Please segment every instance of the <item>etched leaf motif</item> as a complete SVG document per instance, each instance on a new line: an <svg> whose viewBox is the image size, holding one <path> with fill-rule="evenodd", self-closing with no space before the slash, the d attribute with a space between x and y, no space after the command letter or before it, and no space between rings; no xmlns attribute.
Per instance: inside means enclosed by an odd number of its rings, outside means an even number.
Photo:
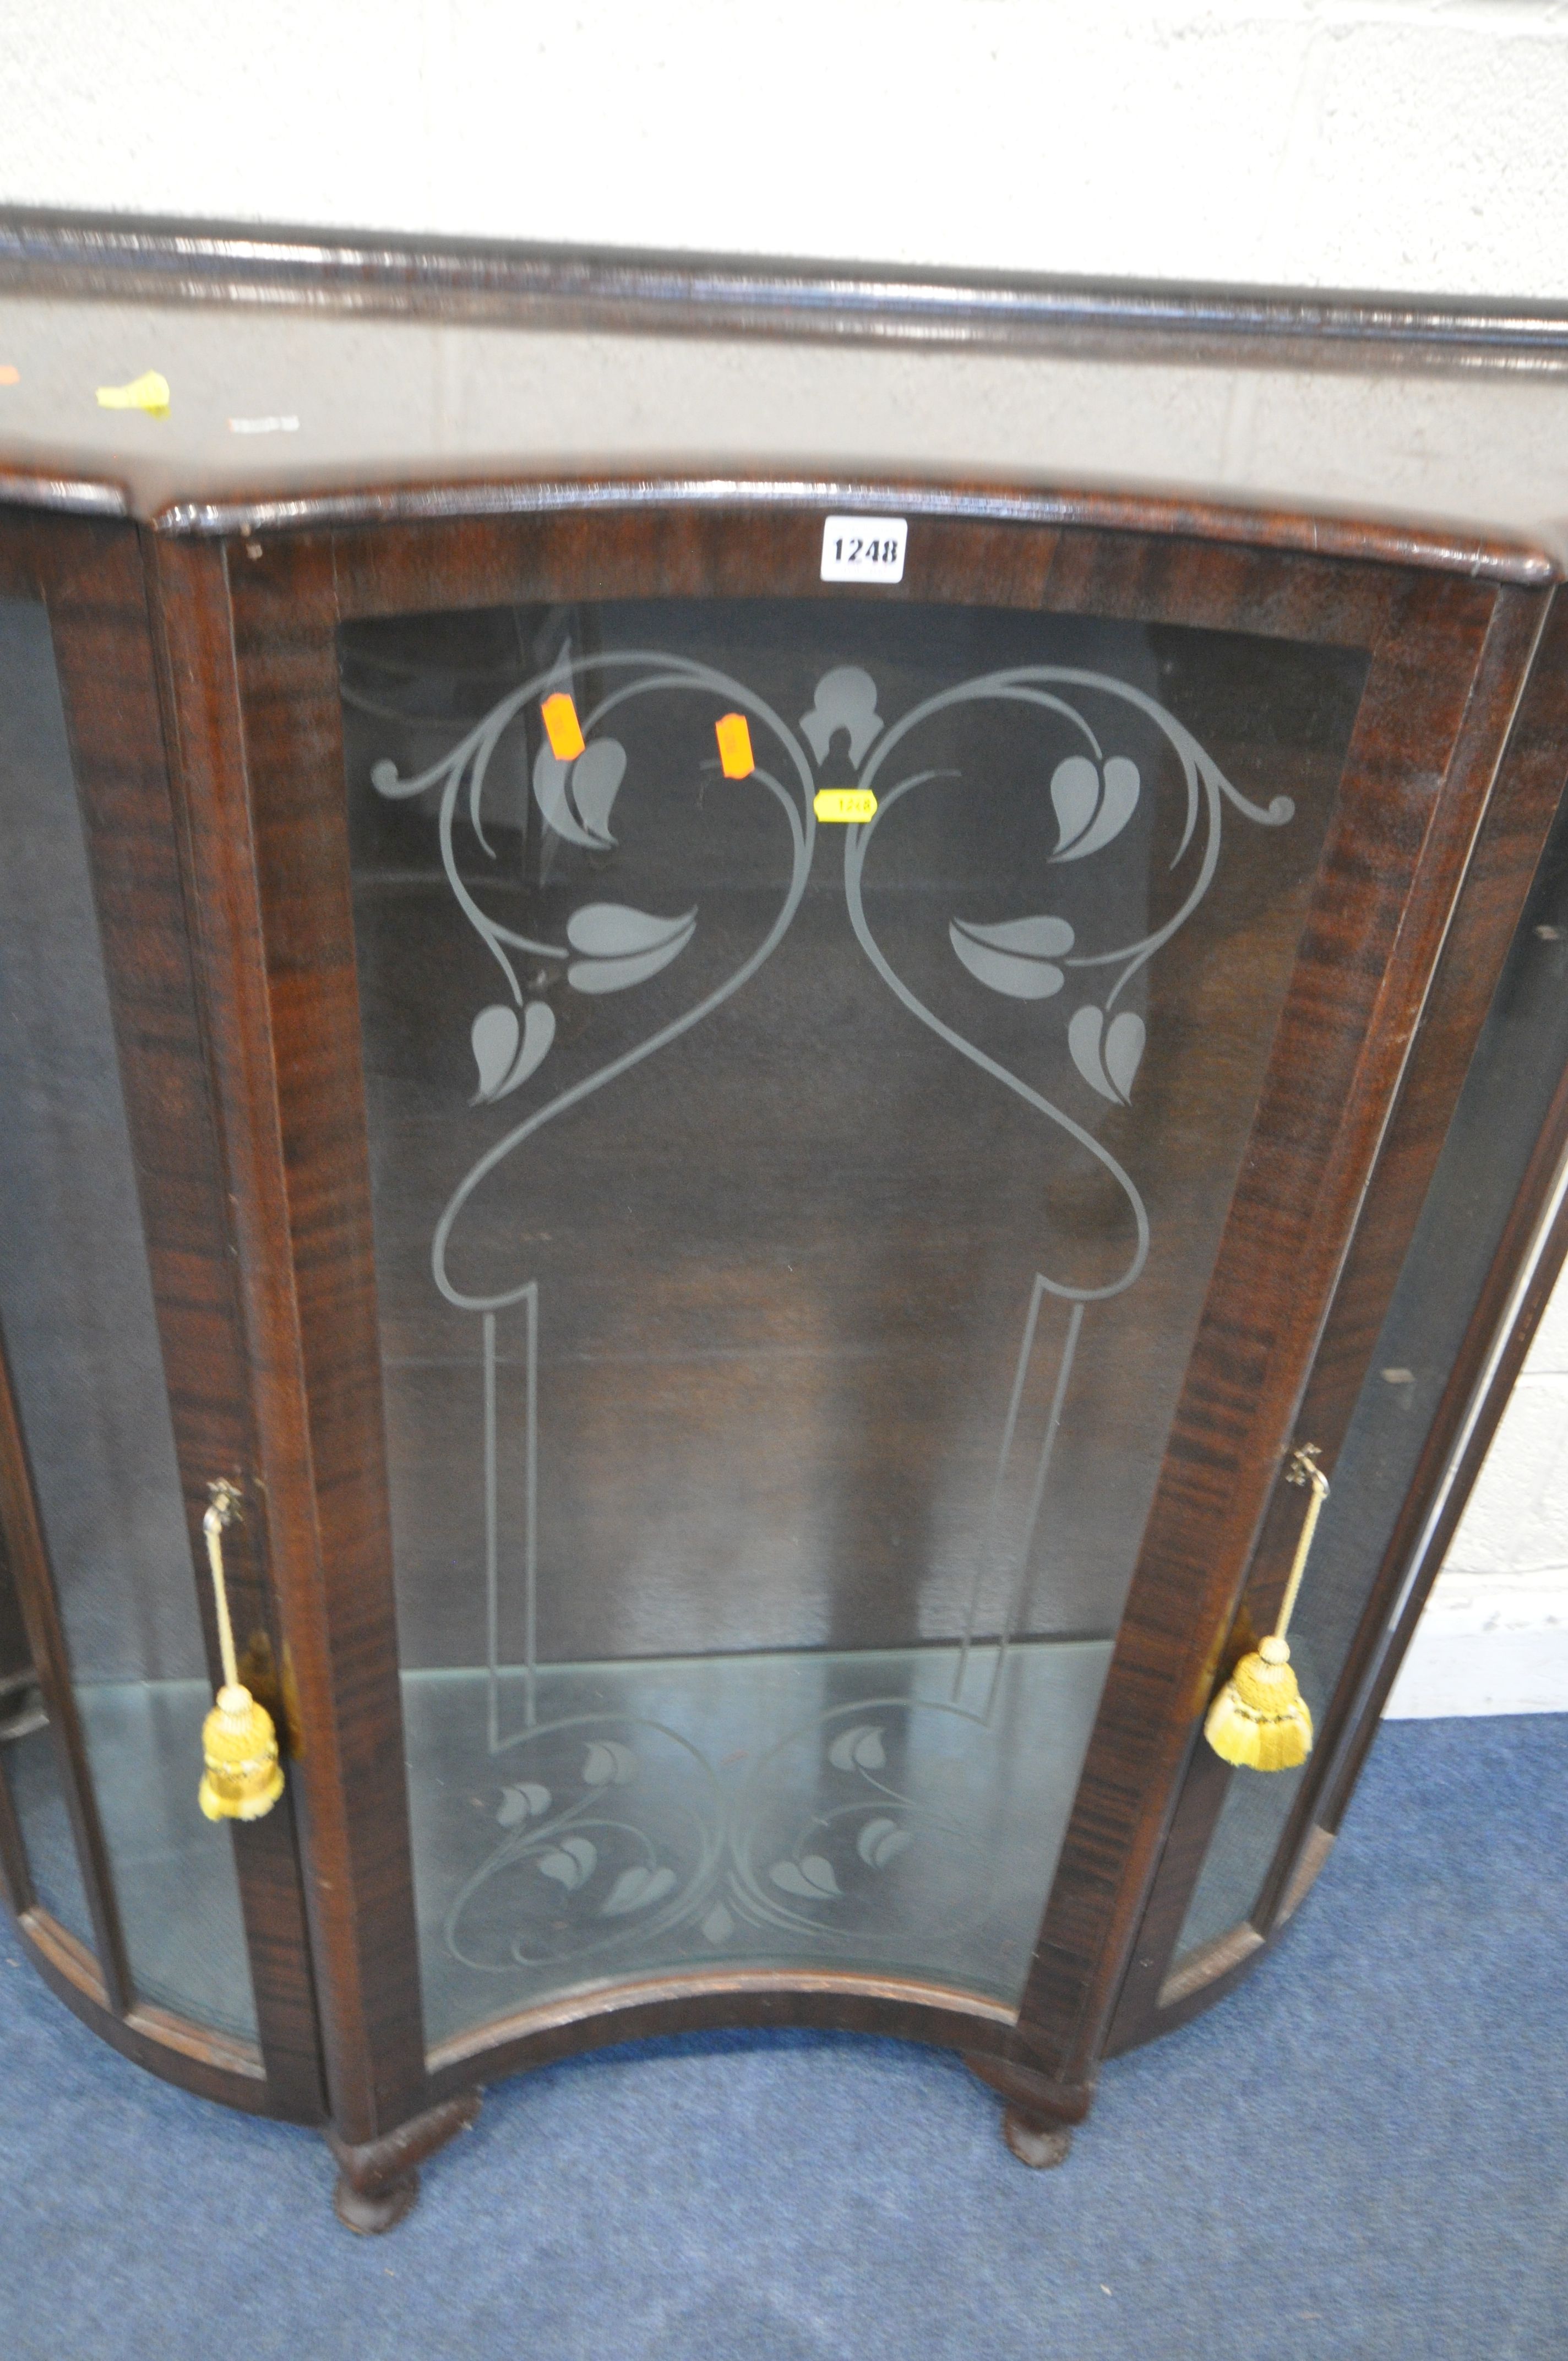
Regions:
<svg viewBox="0 0 1568 2361"><path fill-rule="evenodd" d="M674 918L642 912L626 906L600 902L585 905L571 915L566 927L567 939L574 950L592 957L620 957L638 954L664 946L693 923L695 910Z"/></svg>
<svg viewBox="0 0 1568 2361"><path fill-rule="evenodd" d="M515 1009L502 1003L484 1009L475 1017L471 1030L471 1041L478 1076L478 1088L473 1104L494 1099L504 1081L518 1049L521 1025Z"/></svg>
<svg viewBox="0 0 1568 2361"><path fill-rule="evenodd" d="M1142 1018L1132 1011L1123 1011L1112 1019L1105 1032L1102 1055L1107 1075L1124 1101L1127 1100L1142 1058L1146 1038L1146 1027Z"/></svg>
<svg viewBox="0 0 1568 2361"><path fill-rule="evenodd" d="M1058 863L1088 857L1113 840L1126 825L1138 803L1141 782L1137 766L1124 756L1113 756L1104 765L1102 785L1085 757L1072 757L1058 769L1058 777L1072 764L1080 764L1093 777L1097 806L1085 824L1070 832L1064 827L1052 862ZM1064 809L1053 779L1053 793L1059 822ZM1075 785L1072 802L1075 814L1080 807L1080 793Z"/></svg>
<svg viewBox="0 0 1568 2361"><path fill-rule="evenodd" d="M600 994L626 989L652 977L672 962L687 945L693 930L689 928L681 937L660 950L625 960L579 961L570 963L567 972L568 982L579 992Z"/></svg>
<svg viewBox="0 0 1568 2361"><path fill-rule="evenodd" d="M1075 939L1071 924L1057 916L1044 915L982 926L972 922L954 921L961 932L970 939L1011 953L1030 957L1059 956L1071 949Z"/></svg>
<svg viewBox="0 0 1568 2361"><path fill-rule="evenodd" d="M857 1849L861 1856L870 1866L880 1869L905 1850L913 1840L912 1833L883 1816L866 1822L857 1839Z"/></svg>
<svg viewBox="0 0 1568 2361"><path fill-rule="evenodd" d="M584 826L607 846L615 842L609 830L609 816L626 772L627 759L624 749L617 741L606 739L593 741L573 765L570 783L571 796Z"/></svg>
<svg viewBox="0 0 1568 2361"><path fill-rule="evenodd" d="M880 1726L856 1725L835 1739L828 1750L828 1760L838 1769L848 1770L857 1767L867 1770L877 1770L884 1767L886 1760Z"/></svg>
<svg viewBox="0 0 1568 2361"><path fill-rule="evenodd" d="M554 1013L546 1002L531 1002L525 1008L520 1035L518 1019L512 1008L501 1004L482 1011L472 1027L473 1045L481 1086L471 1104L494 1103L519 1087L539 1067L554 1041L556 1027Z"/></svg>
<svg viewBox="0 0 1568 2361"><path fill-rule="evenodd" d="M624 989L656 973L680 955L691 939L696 927L696 910L672 920L618 905L590 904L572 915L565 931L573 948L586 956L570 962L567 980L579 991L597 994Z"/></svg>
<svg viewBox="0 0 1568 2361"><path fill-rule="evenodd" d="M531 1817L542 1817L549 1808L552 1798L549 1788L538 1783L522 1783L505 1788L496 1817L502 1827L517 1826Z"/></svg>
<svg viewBox="0 0 1568 2361"><path fill-rule="evenodd" d="M949 936L955 953L965 967L988 987L1019 999L1042 999L1061 990L1066 977L1049 955L1068 952L1075 940L1073 928L1067 921L1048 914L989 926L955 919L950 922Z"/></svg>
<svg viewBox="0 0 1568 2361"><path fill-rule="evenodd" d="M1058 840L1055 857L1060 858L1076 840L1084 834L1092 820L1100 799L1101 779L1096 765L1086 757L1078 753L1063 760L1053 774L1050 791L1058 826Z"/></svg>
<svg viewBox="0 0 1568 2361"><path fill-rule="evenodd" d="M840 1891L830 1863L821 1855L804 1856L799 1863L786 1860L773 1865L770 1874L774 1883L786 1891L812 1900L839 1896Z"/></svg>
<svg viewBox="0 0 1568 2361"><path fill-rule="evenodd" d="M1096 1006L1085 1005L1075 1011L1069 1022L1068 1034L1069 1052L1080 1074L1101 1095L1115 1100L1118 1095L1105 1073L1101 1055L1101 1038L1104 1021L1102 1011Z"/></svg>
<svg viewBox="0 0 1568 2361"><path fill-rule="evenodd" d="M866 751L884 726L876 710L878 689L872 676L858 666L835 667L821 677L817 685L813 709L801 718L801 726L819 766L826 759L835 734L841 729L848 732L850 763L858 770Z"/></svg>
<svg viewBox="0 0 1568 2361"><path fill-rule="evenodd" d="M518 1055L496 1097L505 1096L521 1085L542 1063L554 1038L557 1022L553 1009L546 1002L530 1002L524 1009L521 1044Z"/></svg>
<svg viewBox="0 0 1568 2361"><path fill-rule="evenodd" d="M578 1890L592 1873L598 1860L597 1848L588 1839L574 1835L563 1839L561 1845L539 1857L537 1866L541 1873L559 1882L567 1892Z"/></svg>
<svg viewBox="0 0 1568 2361"><path fill-rule="evenodd" d="M651 1905L669 1893L675 1884L675 1872L668 1866L653 1869L640 1864L620 1872L601 1907L600 1916L619 1916Z"/></svg>
<svg viewBox="0 0 1568 2361"><path fill-rule="evenodd" d="M1069 1048L1076 1067L1095 1091L1114 1104L1126 1104L1143 1053L1146 1033L1143 1020L1131 1011L1121 1012L1106 1028L1102 1010L1088 1005L1075 1012L1069 1025Z"/></svg>
<svg viewBox="0 0 1568 2361"><path fill-rule="evenodd" d="M701 1922L701 1931L706 1938L716 1945L727 1940L733 1932L735 1923L731 1914L724 1904L718 1903L711 1909Z"/></svg>
<svg viewBox="0 0 1568 2361"><path fill-rule="evenodd" d="M536 802L548 827L565 840L597 851L604 851L606 839L585 829L571 809L567 796L567 781L573 764L555 756L547 742L542 747L534 763L533 788Z"/></svg>
<svg viewBox="0 0 1568 2361"><path fill-rule="evenodd" d="M585 1783L594 1787L626 1784L636 1775L637 1759L631 1749L619 1741L594 1741L587 1745L583 1770Z"/></svg>

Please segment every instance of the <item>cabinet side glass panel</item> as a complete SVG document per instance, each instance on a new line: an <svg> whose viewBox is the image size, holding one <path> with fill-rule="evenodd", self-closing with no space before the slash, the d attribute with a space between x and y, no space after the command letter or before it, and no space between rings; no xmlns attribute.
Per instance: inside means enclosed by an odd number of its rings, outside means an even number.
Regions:
<svg viewBox="0 0 1568 2361"><path fill-rule="evenodd" d="M6 1554L4 1533L0 1533L0 1770L19 1827L35 1900L91 1952L96 1946L49 1721Z"/></svg>
<svg viewBox="0 0 1568 2361"><path fill-rule="evenodd" d="M1289 972L1365 670L1362 653L1231 634L852 598L603 604L379 619L344 626L340 648L399 1613L427 2036L433 2044L570 1988L685 1969L817 1968L910 1976L1015 2004L1023 1982Z"/></svg>
<svg viewBox="0 0 1568 2361"><path fill-rule="evenodd" d="M254 2039L255 2018L230 1835L204 1821L196 1805L202 1721L211 1700L88 863L47 618L34 602L0 599L0 1318L71 1657L73 1684L134 1981L143 1996L209 2026ZM81 1882L60 1850L62 1806L27 1799L48 1774L7 1751L7 1766L40 1893L66 1893L65 1923Z"/></svg>
<svg viewBox="0 0 1568 2361"><path fill-rule="evenodd" d="M89 1951L96 1951L95 1940L64 1792L46 1715L40 1707L27 1727L12 1733L0 1730L0 1773L5 1776L22 1836L36 1901Z"/></svg>
<svg viewBox="0 0 1568 2361"><path fill-rule="evenodd" d="M1568 807L1558 816L1471 1065L1442 1152L1339 1458L1289 1631L1291 1654L1307 1703L1320 1724L1348 1659L1429 1432L1568 1058ZM1179 1940L1176 1963L1246 1920L1265 1884L1308 1766L1273 1774L1234 1772Z"/></svg>

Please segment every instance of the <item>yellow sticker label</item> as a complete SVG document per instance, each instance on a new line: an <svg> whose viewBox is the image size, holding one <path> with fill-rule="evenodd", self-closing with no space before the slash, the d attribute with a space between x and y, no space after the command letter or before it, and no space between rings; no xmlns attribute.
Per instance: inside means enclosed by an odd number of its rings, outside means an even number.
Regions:
<svg viewBox="0 0 1568 2361"><path fill-rule="evenodd" d="M117 410L137 410L156 418L166 418L170 415L170 390L168 379L159 372L150 369L126 385L100 387L95 390L98 406Z"/></svg>
<svg viewBox="0 0 1568 2361"><path fill-rule="evenodd" d="M818 821L832 823L856 823L869 821L875 817L878 807L874 792L864 788L824 788L815 794L813 808Z"/></svg>

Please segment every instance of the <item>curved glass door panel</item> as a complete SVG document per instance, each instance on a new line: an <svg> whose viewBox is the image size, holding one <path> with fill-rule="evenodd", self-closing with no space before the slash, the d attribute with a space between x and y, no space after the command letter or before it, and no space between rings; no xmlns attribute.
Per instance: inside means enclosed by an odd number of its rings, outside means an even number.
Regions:
<svg viewBox="0 0 1568 2361"><path fill-rule="evenodd" d="M1012 2004L1020 1993L1284 994L1365 668L1361 653L1192 631L909 603L663 600L354 622L340 639L393 1521L428 2037L434 2042L573 1985L681 1968L811 1966L918 1976Z"/></svg>
<svg viewBox="0 0 1568 2361"><path fill-rule="evenodd" d="M38 1903L90 1952L95 1950L95 1939L51 1733L40 1705L27 1716L29 1726L13 1735L0 1730L0 1775L5 1781L21 1837L31 1888Z"/></svg>
<svg viewBox="0 0 1568 2361"><path fill-rule="evenodd" d="M433 2045L566 1985L683 1967L833 1965L894 1971L1007 1999L1021 1983L1102 1682L1110 1642L1091 1640L1014 1643L997 1696L983 1706L956 1680L959 1652L950 1647L844 1652L798 1650L541 1666L532 1686L521 1668L494 1685L467 1670L407 1672L403 1687L428 2037Z"/></svg>
<svg viewBox="0 0 1568 2361"><path fill-rule="evenodd" d="M207 2026L254 2038L254 2012L230 1838L195 1810L201 1722L210 1698L164 1378L89 870L47 619L41 606L0 599L0 1320L43 1533L68 1642L76 1698L133 1977L142 1994ZM71 1924L79 1877L65 1866L59 1809L45 1805L48 1785L7 1750L35 1872Z"/></svg>
<svg viewBox="0 0 1568 2361"><path fill-rule="evenodd" d="M37 1901L89 1950L94 1949L91 1916L82 1884L48 1717L9 1565L4 1533L0 1532L0 1778L13 1810L26 1863L27 1880Z"/></svg>
<svg viewBox="0 0 1568 2361"><path fill-rule="evenodd" d="M1568 809L1566 801L1557 818L1477 1046L1337 1465L1290 1629L1291 1653L1309 1707L1320 1723L1343 1673L1443 1394L1568 1060ZM1268 1775L1233 1774L1179 1940L1175 1965L1247 1919L1266 1882L1308 1768Z"/></svg>

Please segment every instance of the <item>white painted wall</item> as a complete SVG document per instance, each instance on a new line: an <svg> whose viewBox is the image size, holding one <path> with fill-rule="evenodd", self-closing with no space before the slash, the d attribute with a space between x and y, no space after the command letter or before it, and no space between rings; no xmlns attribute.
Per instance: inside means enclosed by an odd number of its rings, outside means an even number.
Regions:
<svg viewBox="0 0 1568 2361"><path fill-rule="evenodd" d="M269 0L245 10L170 0L152 12L115 0L9 0L0 21L0 201L491 236L1140 277L1563 297L1568 287L1568 6L1515 0L1282 0L1135 5L1124 0L698 0L573 6L499 0ZM1568 1708L1568 1291L1539 1340L1398 1689L1396 1711Z"/></svg>
<svg viewBox="0 0 1568 2361"><path fill-rule="evenodd" d="M1548 1310L1388 1704L1389 1714L1405 1717L1568 1709L1568 1281L1565 1277Z"/></svg>
<svg viewBox="0 0 1568 2361"><path fill-rule="evenodd" d="M1147 276L1549 294L1561 291L1568 208L1568 15L1545 0L262 0L244 9L210 1L10 0L0 16L0 196L18 201L532 237Z"/></svg>

